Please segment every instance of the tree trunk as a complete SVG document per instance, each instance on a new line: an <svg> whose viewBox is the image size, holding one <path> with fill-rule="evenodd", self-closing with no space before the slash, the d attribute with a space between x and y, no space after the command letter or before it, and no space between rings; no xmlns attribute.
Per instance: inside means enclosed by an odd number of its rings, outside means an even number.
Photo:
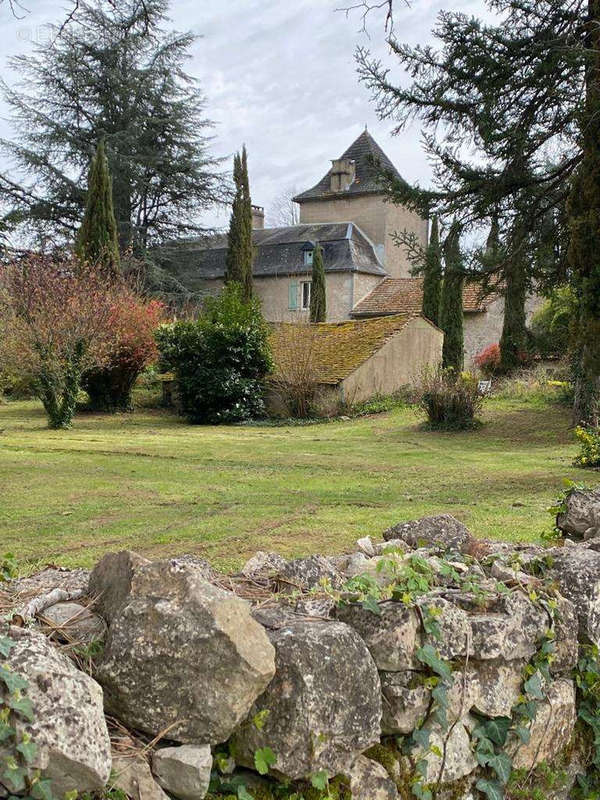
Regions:
<svg viewBox="0 0 600 800"><path fill-rule="evenodd" d="M519 231L514 231L510 259L505 268L505 300L503 328L500 343L501 368L502 372L508 373L522 365L523 355L526 351L527 339L525 305L527 293L527 283L526 274L527 266L525 262L526 252L522 235Z"/></svg>

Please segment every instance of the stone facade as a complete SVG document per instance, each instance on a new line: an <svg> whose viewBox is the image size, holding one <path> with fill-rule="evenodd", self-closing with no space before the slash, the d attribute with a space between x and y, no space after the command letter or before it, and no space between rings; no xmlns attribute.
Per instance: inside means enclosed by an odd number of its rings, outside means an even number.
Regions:
<svg viewBox="0 0 600 800"><path fill-rule="evenodd" d="M385 202L383 194L367 194L343 197L337 196L301 203L300 221L305 223L343 221L353 221L372 241L376 252L387 273L393 278L409 277L411 265L403 248L395 246L393 238L394 233L406 230L415 234L421 246L426 246L428 239L428 221L404 207Z"/></svg>

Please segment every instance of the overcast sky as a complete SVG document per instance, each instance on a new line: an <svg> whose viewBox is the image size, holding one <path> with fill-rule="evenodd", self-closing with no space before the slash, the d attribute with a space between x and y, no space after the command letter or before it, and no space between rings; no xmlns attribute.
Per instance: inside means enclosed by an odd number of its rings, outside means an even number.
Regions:
<svg viewBox="0 0 600 800"><path fill-rule="evenodd" d="M207 99L207 114L216 124L213 154L228 157L245 142L248 147L252 201L268 208L279 191L294 184L301 191L313 185L366 126L407 180L428 184L430 170L422 151L418 126L392 138L392 123L378 121L368 91L358 82L354 60L355 46L364 45L392 66L395 80L406 80L389 58L384 42L383 13L374 11L367 19L367 32L361 31L362 19L358 10L347 15L335 10L358 0L171 0L171 15L174 29L191 30L200 36L192 51L187 71L199 80ZM32 11L22 20L11 18L6 1L0 5L0 34L3 74L10 83L11 79L5 60L11 55L27 52L35 39L43 40L47 34L44 25L61 23L69 3L65 0L22 0ZM395 33L400 40L412 43L427 43L438 10L449 7L470 14L480 14L485 6L483 0L413 0L411 9L396 5ZM11 137L7 106L0 99L0 136ZM226 217L222 213L215 219L222 224Z"/></svg>

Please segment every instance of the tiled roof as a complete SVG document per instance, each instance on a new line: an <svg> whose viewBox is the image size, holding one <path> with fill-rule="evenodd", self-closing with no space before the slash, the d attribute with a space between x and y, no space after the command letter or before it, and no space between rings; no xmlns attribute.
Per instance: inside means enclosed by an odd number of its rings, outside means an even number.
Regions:
<svg viewBox="0 0 600 800"><path fill-rule="evenodd" d="M385 314L413 314L421 312L423 295L423 278L386 278L379 284L365 297L356 304L352 312L353 317L367 316ZM473 282L466 282L463 291L463 309L465 313L479 313L486 311L486 300L483 296L479 285Z"/></svg>
<svg viewBox="0 0 600 800"><path fill-rule="evenodd" d="M379 171L391 172L397 179L402 180L400 175L389 158L369 133L365 130L344 153L340 158L353 160L355 164L355 179L348 189L338 194L360 194L378 192L382 191L379 175ZM335 196L330 189L331 168L324 177L312 188L296 196L294 200L300 203L305 201Z"/></svg>
<svg viewBox="0 0 600 800"><path fill-rule="evenodd" d="M295 372L297 363L310 361L310 370L314 373L318 383L335 385L340 382L382 347L388 338L405 327L414 315L394 315L362 320L354 320L337 323L321 323L316 325L283 323L275 324L271 336L271 344L276 372L288 373Z"/></svg>
<svg viewBox="0 0 600 800"><path fill-rule="evenodd" d="M253 231L253 242L255 249L253 268L253 277L284 276L310 273L312 268L304 263L303 246L308 242L319 241L323 251L324 268L327 273L345 271L366 273L385 277L387 273L379 261L370 241L354 223L345 222L304 224L280 228L257 229ZM154 253L158 263L191 291L200 291L202 282L207 279L224 278L227 247L227 235L220 234L202 239L181 240L164 244Z"/></svg>

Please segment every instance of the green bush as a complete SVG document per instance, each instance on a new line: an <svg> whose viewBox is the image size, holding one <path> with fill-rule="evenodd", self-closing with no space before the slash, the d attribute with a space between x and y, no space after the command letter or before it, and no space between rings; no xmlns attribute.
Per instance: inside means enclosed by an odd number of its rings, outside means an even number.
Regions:
<svg viewBox="0 0 600 800"><path fill-rule="evenodd" d="M421 380L420 393L420 406L425 411L427 418L427 427L434 430L467 430L476 427L479 423L477 416L482 407L483 397L479 392L477 379L469 373L457 373L451 369L440 369L426 373Z"/></svg>
<svg viewBox="0 0 600 800"><path fill-rule="evenodd" d="M264 413L263 392L263 380L271 370L272 364L268 340L269 332L256 299L244 304L239 285L233 283L228 285L218 297L209 299L201 316L195 321L182 321L160 327L157 333L157 341L160 353L160 369L174 373L181 412L193 423L221 423L247 420Z"/></svg>
<svg viewBox="0 0 600 800"><path fill-rule="evenodd" d="M576 315L576 299L572 291L568 286L554 291L551 296L532 317L530 328L533 349L543 358L551 356L563 356L568 352L573 321Z"/></svg>
<svg viewBox="0 0 600 800"><path fill-rule="evenodd" d="M596 468L600 467L600 429L586 426L580 426L574 431L580 445L580 451L575 460L575 465L587 468Z"/></svg>

